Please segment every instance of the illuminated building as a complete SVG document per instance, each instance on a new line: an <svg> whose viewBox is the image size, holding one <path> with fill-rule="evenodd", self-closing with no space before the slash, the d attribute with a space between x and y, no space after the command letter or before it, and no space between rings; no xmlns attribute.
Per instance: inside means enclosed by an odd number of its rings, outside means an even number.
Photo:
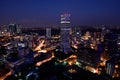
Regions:
<svg viewBox="0 0 120 80"><path fill-rule="evenodd" d="M72 35L74 43L76 43L80 42L82 34L81 29L80 27L73 27L72 31Z"/></svg>
<svg viewBox="0 0 120 80"><path fill-rule="evenodd" d="M28 46L27 42L19 42L18 45L18 55L20 58L24 57L28 52L29 54L29 50L27 46Z"/></svg>
<svg viewBox="0 0 120 80"><path fill-rule="evenodd" d="M8 31L8 27L5 25L4 25L0 27L0 34L6 33Z"/></svg>
<svg viewBox="0 0 120 80"><path fill-rule="evenodd" d="M17 25L15 24L10 24L9 27L9 32L12 33L17 33Z"/></svg>
<svg viewBox="0 0 120 80"><path fill-rule="evenodd" d="M107 61L106 64L106 73L112 76L114 72L115 61L112 59L111 59Z"/></svg>
<svg viewBox="0 0 120 80"><path fill-rule="evenodd" d="M17 25L17 33L21 33L22 32L21 25Z"/></svg>
<svg viewBox="0 0 120 80"><path fill-rule="evenodd" d="M47 38L51 38L51 28L46 28L46 36Z"/></svg>
<svg viewBox="0 0 120 80"><path fill-rule="evenodd" d="M106 62L106 73L111 76L114 77L120 77L120 66L119 68L120 64L120 57L119 59L120 55L117 56L112 58L107 61Z"/></svg>
<svg viewBox="0 0 120 80"><path fill-rule="evenodd" d="M61 17L61 35L60 33L61 37L61 40L60 47L62 51L66 53L66 52L70 52L71 48L70 47L70 33L71 29L69 23L70 25L70 14L62 14Z"/></svg>

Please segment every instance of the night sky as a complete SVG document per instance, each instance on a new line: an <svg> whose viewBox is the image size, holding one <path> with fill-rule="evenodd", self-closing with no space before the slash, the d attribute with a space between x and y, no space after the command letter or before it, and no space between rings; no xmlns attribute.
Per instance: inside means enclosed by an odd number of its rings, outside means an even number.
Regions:
<svg viewBox="0 0 120 80"><path fill-rule="evenodd" d="M0 0L0 25L6 24L7 25L12 22L13 23L15 23L23 25L29 27L35 27L33 26L42 27L59 25L60 21L60 14L66 13L70 13L71 15L71 24L74 25L104 25L120 25L120 0Z"/></svg>

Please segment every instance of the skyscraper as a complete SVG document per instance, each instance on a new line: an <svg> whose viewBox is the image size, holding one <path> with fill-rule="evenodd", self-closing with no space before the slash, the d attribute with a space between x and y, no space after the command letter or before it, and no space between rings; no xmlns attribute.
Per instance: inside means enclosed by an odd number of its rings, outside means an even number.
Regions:
<svg viewBox="0 0 120 80"><path fill-rule="evenodd" d="M21 28L22 29L21 25L17 25L17 33L21 33L22 32Z"/></svg>
<svg viewBox="0 0 120 80"><path fill-rule="evenodd" d="M17 33L17 25L15 24L10 24L9 27L9 32L12 33Z"/></svg>
<svg viewBox="0 0 120 80"><path fill-rule="evenodd" d="M46 36L47 38L51 38L51 28L46 28Z"/></svg>
<svg viewBox="0 0 120 80"><path fill-rule="evenodd" d="M61 15L61 23L60 21L61 25L61 35L60 33L61 37L61 41L60 46L61 50L65 53L70 52L71 49L70 44L70 30L71 32L70 23L70 14L65 14L67 13Z"/></svg>

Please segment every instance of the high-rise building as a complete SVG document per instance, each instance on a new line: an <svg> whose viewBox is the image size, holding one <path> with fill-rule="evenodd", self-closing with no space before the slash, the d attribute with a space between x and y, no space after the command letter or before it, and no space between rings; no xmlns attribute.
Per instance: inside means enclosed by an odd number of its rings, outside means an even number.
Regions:
<svg viewBox="0 0 120 80"><path fill-rule="evenodd" d="M113 58L107 61L106 62L106 72L107 74L112 76L114 72L115 66L114 68L115 64L115 60Z"/></svg>
<svg viewBox="0 0 120 80"><path fill-rule="evenodd" d="M10 24L9 27L9 32L12 33L17 33L17 25L15 24Z"/></svg>
<svg viewBox="0 0 120 80"><path fill-rule="evenodd" d="M120 72L119 68L120 64L120 55L116 55L118 56L113 57L107 61L106 62L106 73L111 76L114 77L119 77L120 76Z"/></svg>
<svg viewBox="0 0 120 80"><path fill-rule="evenodd" d="M20 33L22 32L21 27L21 25L17 25L16 29L17 31L15 32Z"/></svg>
<svg viewBox="0 0 120 80"><path fill-rule="evenodd" d="M66 53L69 52L70 52L71 49L70 44L70 34L71 28L69 24L70 24L70 14L62 14L61 17L61 23L60 21L61 25L61 35L60 33L61 37L61 40L60 47L62 51Z"/></svg>
<svg viewBox="0 0 120 80"><path fill-rule="evenodd" d="M51 28L46 28L46 36L47 38L51 38Z"/></svg>

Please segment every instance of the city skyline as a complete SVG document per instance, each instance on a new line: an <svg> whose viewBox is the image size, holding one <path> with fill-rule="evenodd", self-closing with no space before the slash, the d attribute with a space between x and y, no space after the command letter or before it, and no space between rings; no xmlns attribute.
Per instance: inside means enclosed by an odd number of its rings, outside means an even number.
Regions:
<svg viewBox="0 0 120 80"><path fill-rule="evenodd" d="M116 25L120 26L120 22L119 24L120 18L120 4L119 6L120 1L118 0L96 0L98 1L94 0L48 0L50 1L44 0L5 0L1 0L0 3L0 11L1 9L0 18L0 25L2 25L12 23L21 24L28 27L44 27L42 26L46 27L55 25L60 25L60 15L64 13L70 13L71 15L71 25L108 25Z"/></svg>

